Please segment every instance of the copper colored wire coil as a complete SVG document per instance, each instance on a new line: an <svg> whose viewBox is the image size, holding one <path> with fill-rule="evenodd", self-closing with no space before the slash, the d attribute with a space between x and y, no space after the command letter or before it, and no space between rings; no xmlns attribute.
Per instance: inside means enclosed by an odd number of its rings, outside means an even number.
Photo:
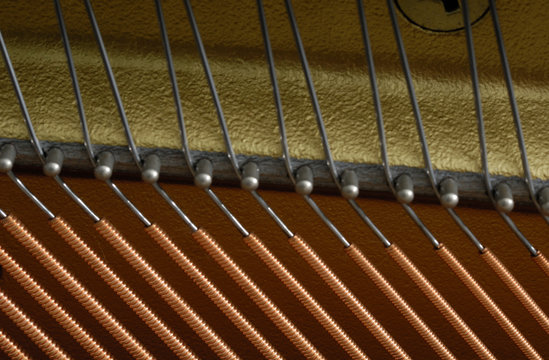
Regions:
<svg viewBox="0 0 549 360"><path fill-rule="evenodd" d="M150 309L111 269L74 231L61 217L56 217L50 221L50 225L93 269L116 293L163 341L180 359L198 359L191 349L186 346L171 329L168 328Z"/></svg>
<svg viewBox="0 0 549 360"><path fill-rule="evenodd" d="M201 289L218 307L258 350L265 358L282 360L283 358L263 336L225 296L200 270L174 243L166 233L157 225L153 224L145 229L147 233L179 266Z"/></svg>
<svg viewBox="0 0 549 360"><path fill-rule="evenodd" d="M549 277L549 260L540 252L538 252L538 254L536 256L532 257L533 261L540 267L547 277Z"/></svg>
<svg viewBox="0 0 549 360"><path fill-rule="evenodd" d="M240 359L229 346L224 341L200 316L156 271L127 241L106 219L102 219L94 225L104 239L110 243L126 260L171 307L206 344L222 359Z"/></svg>
<svg viewBox="0 0 549 360"><path fill-rule="evenodd" d="M67 311L52 298L50 294L41 287L13 258L0 246L0 265L44 308L80 345L95 359L113 359L111 355L77 322L73 318Z"/></svg>
<svg viewBox="0 0 549 360"><path fill-rule="evenodd" d="M23 352L19 346L15 343L0 329L0 349L5 352L5 354L13 360L30 360L30 358Z"/></svg>
<svg viewBox="0 0 549 360"><path fill-rule="evenodd" d="M414 328L420 335L437 354L442 359L456 359L453 354L407 302L394 288L388 281L370 261L356 245L353 244L345 249L349 256L375 284Z"/></svg>
<svg viewBox="0 0 549 360"><path fill-rule="evenodd" d="M365 353L360 348L316 300L302 285L292 274L272 253L256 235L251 234L243 239L256 254L286 286L297 298L347 353L353 359L368 359Z"/></svg>
<svg viewBox="0 0 549 360"><path fill-rule="evenodd" d="M1 220L2 224L14 238L22 244L71 294L74 298L78 300L87 311L136 359L155 359L143 346L95 297L34 237L12 214Z"/></svg>
<svg viewBox="0 0 549 360"><path fill-rule="evenodd" d="M67 360L72 359L47 335L20 309L15 304L12 300L7 297L7 295L0 290L0 308L49 358L57 360Z"/></svg>
<svg viewBox="0 0 549 360"><path fill-rule="evenodd" d="M488 359L495 360L496 358L486 346L446 300L415 265L395 243L385 249L393 259L404 271L445 318L481 359Z"/></svg>
<svg viewBox="0 0 549 360"><path fill-rule="evenodd" d="M442 245L435 251L447 264L472 293L486 309L524 354L530 359L543 359L523 335L503 312L493 300L476 281L468 271L464 267L448 248Z"/></svg>
<svg viewBox="0 0 549 360"><path fill-rule="evenodd" d="M481 256L485 261L494 271L513 293L544 330L549 335L549 318L545 313L523 287L519 282L501 262L492 251L487 248L481 253Z"/></svg>
<svg viewBox="0 0 549 360"><path fill-rule="evenodd" d="M295 235L288 240L298 253L315 271L332 290L345 304L378 341L391 355L394 359L412 359L379 322L375 318L352 292L337 276L308 244L299 235Z"/></svg>
<svg viewBox="0 0 549 360"><path fill-rule="evenodd" d="M206 251L227 273L241 288L256 305L266 314L277 327L296 347L307 359L325 359L314 346L258 286L235 262L207 232L202 228L191 234L193 237Z"/></svg>

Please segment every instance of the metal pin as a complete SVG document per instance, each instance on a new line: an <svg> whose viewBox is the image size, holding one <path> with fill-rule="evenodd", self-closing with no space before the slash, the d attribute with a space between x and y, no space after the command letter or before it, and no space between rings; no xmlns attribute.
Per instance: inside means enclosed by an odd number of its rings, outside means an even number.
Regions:
<svg viewBox="0 0 549 360"><path fill-rule="evenodd" d="M458 187L458 183L452 178L446 178L440 182L440 201L443 206L447 208L455 208L459 202Z"/></svg>
<svg viewBox="0 0 549 360"><path fill-rule="evenodd" d="M515 127L523 169L524 179L528 189L531 198L535 206L547 223L549 225L549 218L548 213L537 200L535 187L530 169L525 141L517 101L514 90L510 67L507 56L500 25L495 2L490 0L490 10L492 17L499 52L510 105Z"/></svg>
<svg viewBox="0 0 549 360"><path fill-rule="evenodd" d="M259 169L256 163L252 162L248 162L242 167L242 171L241 186L244 190L253 191L257 189L259 185Z"/></svg>
<svg viewBox="0 0 549 360"><path fill-rule="evenodd" d="M17 79L15 71L11 63L7 48L0 31L0 47L14 90L16 93L24 120L26 126L33 146L42 163L45 164L46 160L44 155L44 151L41 146L29 115L23 95ZM99 221L99 218L71 189L59 176L57 173L52 176L55 180L69 196L74 201L95 221ZM11 171L7 174L19 185L23 185L19 187L32 199L34 196L28 190L24 190L24 185ZM33 200L42 210L43 204ZM49 210L45 209L48 216L53 215ZM54 162L61 166L63 162L58 162L59 158Z"/></svg>
<svg viewBox="0 0 549 360"><path fill-rule="evenodd" d="M207 159L200 159L197 164L194 178L194 182L196 186L203 189L207 189L211 186L213 179L213 167L211 161Z"/></svg>
<svg viewBox="0 0 549 360"><path fill-rule="evenodd" d="M256 164L251 162L244 165L241 172L240 166L232 145L227 125L215 83L209 64L205 50L191 5L189 0L185 0L184 2L188 17L201 60L210 91L214 104L225 144L227 155L236 175L241 181L242 188L251 192L260 205L288 237L293 237L294 235L283 222L256 191L259 185L259 170ZM245 237L247 232L237 220L220 201L212 196L214 194L212 190L208 188L207 190L210 196L241 232ZM170 69L172 61L164 25L161 15L158 20L161 22L161 32L163 33L164 45L166 49L166 56ZM263 35L265 36L266 32L262 8L262 4L259 0L258 6ZM176 87L176 81L174 72L170 70L170 75L172 82L172 87ZM185 153L189 158L188 142L182 141ZM182 119L179 115L181 131L181 135L184 136L184 125ZM176 108L179 113L178 102L176 98Z"/></svg>
<svg viewBox="0 0 549 360"><path fill-rule="evenodd" d="M5 173L12 170L14 163L16 155L16 153L15 146L11 144L5 144L0 150L0 172Z"/></svg>
<svg viewBox="0 0 549 360"><path fill-rule="evenodd" d="M482 105L476 60L471 24L468 17L468 7L467 0L463 0L462 4L464 8L463 12L467 47L473 94L474 95L475 115L476 113L478 131L483 178L488 195L493 205L503 219L532 256L536 256L539 252L522 233L508 215L500 209L495 198L490 174L489 170L488 155ZM495 6L493 3L490 8L494 16Z"/></svg>
<svg viewBox="0 0 549 360"><path fill-rule="evenodd" d="M341 177L341 193L344 198L349 199L355 199L359 194L359 181L355 171L347 169L343 173Z"/></svg>
<svg viewBox="0 0 549 360"><path fill-rule="evenodd" d="M84 0L86 9L101 56L106 73L122 124L130 152L137 167L142 170L146 170L142 174L143 180L150 181L155 189L170 205L178 214L183 221L190 227L193 232L197 230L197 228L186 215L169 196L154 179L159 177L160 164L160 160L149 159L149 169L143 169L144 165L142 162L138 149L133 138L121 97L112 69L109 59L91 3L89 0ZM146 226L150 226L150 222L136 209L122 193L118 189L117 193L130 207ZM107 183L116 191L112 184Z"/></svg>
<svg viewBox="0 0 549 360"><path fill-rule="evenodd" d="M116 186L110 179L113 172L114 162L114 156L109 152L101 152L96 160L88 127L74 63L69 40L64 21L61 6L59 0L55 0L54 3L59 26L67 61L68 68L71 78L84 140L84 144L86 148L89 160L94 167L94 174L97 179L103 180L130 209L146 227L152 224ZM64 183L60 182L60 178L56 177L59 183L67 192L92 218L96 222L100 220L78 197Z"/></svg>
<svg viewBox="0 0 549 360"><path fill-rule="evenodd" d="M97 157L97 163L94 172L95 178L101 180L105 181L111 178L115 161L113 154L109 151L105 151L100 153ZM90 144L91 145L91 141Z"/></svg>
<svg viewBox="0 0 549 360"><path fill-rule="evenodd" d="M61 149L54 147L47 152L45 163L43 166L43 171L45 175L51 177L59 175L62 169L64 159L64 155Z"/></svg>
<svg viewBox="0 0 549 360"><path fill-rule="evenodd" d="M430 155L422 118L407 57L394 6L393 0L387 0L392 25L402 67L413 112L420 141L425 170L432 189L442 205L455 222L480 252L484 251L484 247L455 211L453 207L457 206L459 199L457 189L457 185L448 180L444 185L437 182L434 169ZM438 248L436 239L419 220L419 218L407 204L406 210L434 245ZM383 126L383 121L378 118L378 126L380 129L380 140L382 144L382 157L385 167L388 162L388 157L386 153L386 143ZM464 23L468 23L468 13L466 1L463 0L463 9ZM380 108L379 96L376 92L375 107ZM374 62L370 53L368 59L369 64ZM390 171L385 168L386 176L390 177ZM440 192L443 188L445 191L444 197ZM371 51L369 44L367 49ZM378 117L382 114L379 111Z"/></svg>
<svg viewBox="0 0 549 360"><path fill-rule="evenodd" d="M142 180L146 182L151 184L157 182L159 178L160 174L161 162L160 158L155 154L149 154L145 159L142 170Z"/></svg>
<svg viewBox="0 0 549 360"><path fill-rule="evenodd" d="M549 187L543 187L538 193L538 200L540 204L540 206L545 215L549 216Z"/></svg>
<svg viewBox="0 0 549 360"><path fill-rule="evenodd" d="M512 211L514 207L514 201L512 191L508 184L503 182L496 185L494 191L494 195L498 209L504 213L508 213Z"/></svg>
<svg viewBox="0 0 549 360"><path fill-rule="evenodd" d="M314 185L314 178L312 170L307 166L302 166L297 170L295 178L296 182L295 187L295 191L299 194L304 195L308 195L312 193Z"/></svg>
<svg viewBox="0 0 549 360"><path fill-rule="evenodd" d="M396 195L399 202L406 204L408 204L412 202L414 198L414 185L411 176L408 174L403 174L398 176L395 182Z"/></svg>

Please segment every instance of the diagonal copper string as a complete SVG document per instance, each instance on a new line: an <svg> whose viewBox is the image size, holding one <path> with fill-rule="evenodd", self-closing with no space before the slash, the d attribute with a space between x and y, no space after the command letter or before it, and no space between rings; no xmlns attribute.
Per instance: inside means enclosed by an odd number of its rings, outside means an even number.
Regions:
<svg viewBox="0 0 549 360"><path fill-rule="evenodd" d="M0 290L0 309L45 353L51 360L70 360L71 358L37 325L32 321L28 315L23 312L4 292Z"/></svg>
<svg viewBox="0 0 549 360"><path fill-rule="evenodd" d="M6 230L38 260L50 273L56 280L64 286L75 299L79 301L82 305L134 358L141 360L151 360L155 358L145 348L89 291L33 236L19 220L12 215L9 215L0 221Z"/></svg>
<svg viewBox="0 0 549 360"><path fill-rule="evenodd" d="M181 359L198 359L191 349L161 320L158 317L141 298L139 298L119 276L80 238L64 219L60 217L56 217L49 221L50 225L73 249L113 290L139 317L142 321L146 323L171 350Z"/></svg>
<svg viewBox="0 0 549 360"><path fill-rule="evenodd" d="M113 358L62 306L40 285L34 279L30 274L26 271L0 246L0 264L33 298L37 302L89 353L95 360L104 359L108 360Z"/></svg>
<svg viewBox="0 0 549 360"><path fill-rule="evenodd" d="M93 225L100 235L116 249L119 253L143 278L163 299L216 354L222 359L239 359L239 357L230 347L202 318L166 281L129 243L114 227L109 221L103 218L98 222Z"/></svg>
<svg viewBox="0 0 549 360"><path fill-rule="evenodd" d="M296 347L307 359L325 359L314 346L258 286L236 263L204 229L200 229L191 235L206 251L227 273L271 320L279 329Z"/></svg>
<svg viewBox="0 0 549 360"><path fill-rule="evenodd" d="M0 329L0 349L5 352L5 354L13 360L30 360L30 357L24 353L20 346L13 341L8 335L6 335L4 331Z"/></svg>
<svg viewBox="0 0 549 360"><path fill-rule="evenodd" d="M146 233L167 253L170 257L201 289L218 307L245 336L267 359L284 359L263 336L225 296L197 267L175 244L167 234L156 223L149 227L145 228Z"/></svg>

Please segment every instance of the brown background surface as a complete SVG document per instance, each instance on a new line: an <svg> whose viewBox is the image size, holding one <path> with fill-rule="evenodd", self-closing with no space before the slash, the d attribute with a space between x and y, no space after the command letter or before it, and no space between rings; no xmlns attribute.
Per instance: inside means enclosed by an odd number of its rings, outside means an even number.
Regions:
<svg viewBox="0 0 549 360"><path fill-rule="evenodd" d="M434 252L429 242L394 201L359 199L359 203L391 241L398 243L500 359L521 359L521 353L495 322ZM265 198L294 231L302 235L323 257L410 354L416 359L435 358L434 354L370 281L347 257L337 239L333 237L304 201L294 194L263 190ZM165 188L182 207L196 224L207 229L274 300L326 356L333 359L346 357L340 348L242 241L241 237L208 197L195 187L179 184L165 184ZM146 235L141 224L105 185L96 180L75 178L66 180L99 215L107 217L181 293L228 342L237 352L247 358L257 358L259 354L187 277L162 252ZM249 230L260 236L374 360L388 358L388 354L293 250L281 232L248 194L239 189L215 188L221 198ZM149 185L139 182L118 181L120 187L150 218L164 228L181 247L288 358L300 358L295 349L274 326L192 239L188 228ZM381 244L341 197L313 196L348 239L360 246L384 274L406 298L459 358L474 358L474 353L385 253ZM160 358L170 358L169 351L49 227L45 216L3 175L1 180L0 206L16 214L88 287ZM55 213L65 217L84 239L96 249L121 275L202 358L213 358L213 354L110 246L94 232L91 221L61 190L54 181L41 176L25 175L21 178ZM549 344L542 330L479 257L475 249L438 205L418 204L415 209L440 241L450 247L544 357L549 355ZM549 309L548 280L529 258L528 254L493 210L465 208L457 210L476 235L497 254L545 310ZM36 262L26 251L2 231L1 243L27 268L119 358L128 357L115 342ZM80 357L84 357L83 350L39 308L8 274L4 274L0 285L12 296L58 341ZM512 215L523 232L545 253L549 252L546 241L545 224L537 214L517 213ZM36 354L36 348L2 315L2 326L32 353Z"/></svg>

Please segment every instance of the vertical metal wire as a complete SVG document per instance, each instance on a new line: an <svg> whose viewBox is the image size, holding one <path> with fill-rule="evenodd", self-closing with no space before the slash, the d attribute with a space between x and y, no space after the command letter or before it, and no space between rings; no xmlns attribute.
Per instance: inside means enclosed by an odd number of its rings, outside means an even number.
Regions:
<svg viewBox="0 0 549 360"><path fill-rule="evenodd" d="M114 359L111 355L97 342L95 338L91 335L41 286L12 257L0 245L0 265L22 286L33 298L37 302L86 350L94 359Z"/></svg>
<svg viewBox="0 0 549 360"><path fill-rule="evenodd" d="M70 360L71 358L64 350L60 348L58 344L53 340L25 313L0 289L0 309L45 353L51 360Z"/></svg>
<svg viewBox="0 0 549 360"><path fill-rule="evenodd" d="M142 360L151 360L155 358L152 355L84 286L41 244L17 218L10 214L5 218L0 221L2 225L10 234L16 240L28 250L57 281L63 285L76 300L77 300L134 358Z"/></svg>
<svg viewBox="0 0 549 360"><path fill-rule="evenodd" d="M453 358L453 354L446 347L388 282L354 245L347 243L346 250L349 255L398 309L402 312L404 316L417 330L442 358ZM322 115L303 46L293 11L290 1L286 1L286 6L300 57L302 66L304 72L320 132L327 163L334 181L340 189L342 188L336 166L332 156ZM310 264L316 263L314 267L325 281L336 275L324 269L325 265L311 247L298 237L294 237L291 241L298 252L305 257ZM366 309L360 303L356 304L353 300L354 295L344 287L337 292L366 326L368 325ZM386 246L392 245L367 216L354 200L347 199L353 208L384 244ZM358 5L359 15L364 36L368 38L366 23L362 4L359 0ZM325 216L309 197L305 199L313 208L324 220ZM284 122L283 117L279 116L279 127L284 130ZM272 68L274 63L272 56L268 56ZM282 143L283 147L288 147L284 139ZM339 234L338 229L334 227L333 232ZM275 100L277 107L282 105ZM338 281L332 281L332 284L336 285ZM283 138L286 132L281 132ZM291 165L287 166L291 170ZM353 304L358 305L353 308ZM372 329L372 323L369 328Z"/></svg>
<svg viewBox="0 0 549 360"><path fill-rule="evenodd" d="M1 328L0 330L0 349L5 352L5 354L13 360L31 360L26 353L24 353L20 346L13 341Z"/></svg>
<svg viewBox="0 0 549 360"><path fill-rule="evenodd" d="M161 320L158 317L129 287L75 232L65 220L60 217L56 217L50 221L50 225L69 246L103 279L124 302L137 314L142 321L146 323L171 350L181 359L198 359L191 349Z"/></svg>
<svg viewBox="0 0 549 360"><path fill-rule="evenodd" d="M120 253L124 258L163 299L211 349L222 359L231 360L241 359L231 348L176 291L166 281L128 242L114 227L110 222L103 218L98 222L93 225L96 231Z"/></svg>
<svg viewBox="0 0 549 360"><path fill-rule="evenodd" d="M63 44L66 56L69 71L73 87L78 112L80 120L85 147L91 164L95 167L97 164L92 142L86 117L75 67L70 44L69 38L67 33L61 6L59 0L54 0L55 8ZM105 182L115 193L146 226L150 226L151 222L137 208L122 192L109 178Z"/></svg>
<svg viewBox="0 0 549 360"><path fill-rule="evenodd" d="M474 99L476 117L477 121L483 177L488 196L497 212L511 229L533 257L538 256L538 251L521 232L511 218L505 213L500 210L497 205L494 196L491 177L490 177L487 153L487 148L484 121L478 76L474 46L472 39L472 33L470 29L466 29L468 55Z"/></svg>
<svg viewBox="0 0 549 360"><path fill-rule="evenodd" d="M466 269L457 258L453 255L449 249L441 245L436 251L462 282L473 294L497 322L500 326L523 352L529 359L538 359L539 355L522 334ZM411 74L411 72L395 12L393 0L387 0L395 37L402 66L413 111L420 140L426 171L434 191L440 197L430 157L418 102ZM461 4L464 4L463 13L465 25L467 32L468 47L470 47L469 40L472 40L470 29L470 21L468 21L468 13L467 0L463 0ZM463 222L457 220L457 224L468 230ZM454 220L459 217L454 212L450 213L454 215ZM469 235L474 235L469 231ZM483 246L478 249L483 250Z"/></svg>
<svg viewBox="0 0 549 360"><path fill-rule="evenodd" d="M513 117L522 162L524 178L532 201L536 207L538 211L545 221L549 224L549 216L545 215L542 210L537 197L530 169L524 137L522 128L521 121L513 85L510 68L503 39L496 5L494 0L490 0L490 10L492 17L494 28L496 38L506 85L508 93L509 101Z"/></svg>
<svg viewBox="0 0 549 360"><path fill-rule="evenodd" d="M133 138L129 124L114 75L109 59L93 9L89 0L85 0L86 11L88 15L97 44L99 48L104 66L118 111L124 130L129 150L131 153L135 163L139 170L141 170L143 164L137 147ZM179 207L162 188L157 182L153 182L153 186L155 189L168 203L178 214L185 223L194 231L198 229L190 219ZM145 226L151 226L150 221ZM127 198L125 202L129 202Z"/></svg>
<svg viewBox="0 0 549 360"><path fill-rule="evenodd" d="M0 48L5 64L20 106L22 113L30 138L30 140L42 164L45 164L45 155L35 131L19 84L12 64L1 31L0 33ZM94 221L98 221L99 217L86 205L57 174L54 178L57 183L58 183L71 199L85 211L87 215L91 217Z"/></svg>

